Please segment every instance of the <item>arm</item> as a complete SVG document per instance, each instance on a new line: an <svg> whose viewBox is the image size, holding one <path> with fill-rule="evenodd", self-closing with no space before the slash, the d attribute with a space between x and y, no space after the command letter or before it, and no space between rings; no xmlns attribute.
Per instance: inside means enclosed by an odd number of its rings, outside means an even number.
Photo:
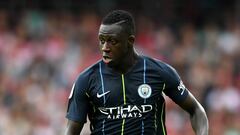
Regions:
<svg viewBox="0 0 240 135"><path fill-rule="evenodd" d="M168 96L177 104L187 112L190 114L191 124L193 129L196 134L197 135L208 135L208 131L209 127L208 124L208 120L204 109L201 105L185 86L182 81L180 77L175 69L169 65L165 65L162 73L164 76L164 78L166 86L163 92Z"/></svg>
<svg viewBox="0 0 240 135"><path fill-rule="evenodd" d="M66 117L68 120L68 122L65 131L65 135L79 135L82 130L83 126L86 121L89 108L89 101L87 96L86 95L86 91L88 88L88 79L85 78L88 78L88 73L87 76L85 72L78 77L77 81L73 84L72 89L70 93L69 100L68 104Z"/></svg>
<svg viewBox="0 0 240 135"><path fill-rule="evenodd" d="M84 124L82 123L77 122L70 120L68 120L67 127L66 128L65 135L79 135L82 129Z"/></svg>
<svg viewBox="0 0 240 135"><path fill-rule="evenodd" d="M197 135L208 135L209 126L208 123L208 119L206 113L204 109L201 105L189 91L189 93L187 97L183 102L179 102L178 105L190 114L191 123L192 127L196 134Z"/></svg>

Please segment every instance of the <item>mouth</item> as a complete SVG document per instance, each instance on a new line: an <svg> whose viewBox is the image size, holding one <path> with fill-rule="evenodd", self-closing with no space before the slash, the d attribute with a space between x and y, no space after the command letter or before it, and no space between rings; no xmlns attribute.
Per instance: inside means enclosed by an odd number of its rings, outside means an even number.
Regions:
<svg viewBox="0 0 240 135"><path fill-rule="evenodd" d="M103 56L103 59L104 63L108 64L109 63L112 61L112 60L113 59L108 56Z"/></svg>

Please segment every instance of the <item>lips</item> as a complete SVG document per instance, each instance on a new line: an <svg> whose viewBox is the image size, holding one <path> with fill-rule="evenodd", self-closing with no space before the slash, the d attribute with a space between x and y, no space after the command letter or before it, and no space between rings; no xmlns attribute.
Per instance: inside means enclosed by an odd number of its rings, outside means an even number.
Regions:
<svg viewBox="0 0 240 135"><path fill-rule="evenodd" d="M108 56L103 56L103 61L107 64L112 61L112 58Z"/></svg>

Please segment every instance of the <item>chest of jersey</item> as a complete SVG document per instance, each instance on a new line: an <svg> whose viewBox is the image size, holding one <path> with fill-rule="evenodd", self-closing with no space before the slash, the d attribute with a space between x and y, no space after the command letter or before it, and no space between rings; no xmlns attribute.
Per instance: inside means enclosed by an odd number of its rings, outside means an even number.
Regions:
<svg viewBox="0 0 240 135"><path fill-rule="evenodd" d="M124 74L112 75L106 75L100 76L91 88L88 94L90 95L91 99L96 107L115 107L127 105L135 105L140 106L146 104L153 104L160 98L162 98L162 91L164 88L164 82L162 81L154 75L147 75L143 76L141 72L139 73Z"/></svg>
<svg viewBox="0 0 240 135"><path fill-rule="evenodd" d="M119 74L110 70L101 62L98 67L91 76L88 82L89 86L86 92L88 98L88 103L90 103L88 107L88 112L89 118L94 128L92 133L96 134L104 132L104 134L128 134L133 133L138 134L142 134L143 132L147 134L164 133L165 128L164 128L165 104L162 92L168 90L167 83L164 73L161 72L161 68L155 65L155 63L151 63L144 60L140 60L138 64L133 67L131 71L125 74Z"/></svg>

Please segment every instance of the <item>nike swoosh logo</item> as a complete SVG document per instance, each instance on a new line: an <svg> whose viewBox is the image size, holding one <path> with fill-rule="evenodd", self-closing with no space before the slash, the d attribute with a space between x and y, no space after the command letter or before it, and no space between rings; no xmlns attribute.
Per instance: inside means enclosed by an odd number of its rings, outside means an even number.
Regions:
<svg viewBox="0 0 240 135"><path fill-rule="evenodd" d="M97 98L100 98L105 95L109 93L111 91L106 91L108 92L105 92L101 94L97 93Z"/></svg>

